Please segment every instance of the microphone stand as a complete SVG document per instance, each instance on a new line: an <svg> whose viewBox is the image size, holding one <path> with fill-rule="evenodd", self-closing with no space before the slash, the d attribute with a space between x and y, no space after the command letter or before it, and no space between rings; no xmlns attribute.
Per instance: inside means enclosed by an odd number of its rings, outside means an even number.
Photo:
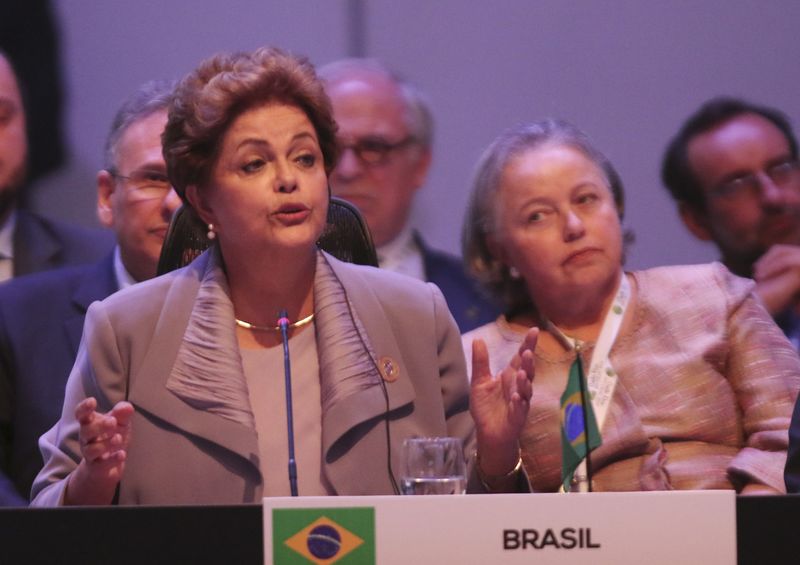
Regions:
<svg viewBox="0 0 800 565"><path fill-rule="evenodd" d="M291 496L298 497L297 476L297 468L295 456L293 425L292 394L290 360L288 342L288 330L289 322L287 312L283 309L279 315L278 325L279 325L283 343L285 386L286 409L287 417L288 445L288 473L290 486Z"/></svg>

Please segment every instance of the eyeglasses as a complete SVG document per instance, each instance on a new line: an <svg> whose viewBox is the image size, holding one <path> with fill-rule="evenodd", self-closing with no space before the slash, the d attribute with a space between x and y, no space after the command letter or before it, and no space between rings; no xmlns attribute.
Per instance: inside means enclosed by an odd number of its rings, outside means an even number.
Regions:
<svg viewBox="0 0 800 565"><path fill-rule="evenodd" d="M164 172L148 170L138 170L134 171L129 175L123 175L119 174L113 170L108 170L113 178L127 181L131 188L129 192L130 197L136 200L146 200L164 198L172 187L169 179Z"/></svg>
<svg viewBox="0 0 800 565"><path fill-rule="evenodd" d="M369 166L382 164L386 162L392 152L418 142L413 136L409 135L399 141L392 143L380 137L367 137L360 139L354 143L346 143L339 139L339 145L343 153L347 149L351 149L362 163Z"/></svg>
<svg viewBox="0 0 800 565"><path fill-rule="evenodd" d="M789 159L769 166L761 172L755 173L749 173L724 182L713 188L710 192L713 197L728 201L758 197L763 191L763 183L762 174L769 178L772 184L781 189L800 184L800 165L796 159Z"/></svg>

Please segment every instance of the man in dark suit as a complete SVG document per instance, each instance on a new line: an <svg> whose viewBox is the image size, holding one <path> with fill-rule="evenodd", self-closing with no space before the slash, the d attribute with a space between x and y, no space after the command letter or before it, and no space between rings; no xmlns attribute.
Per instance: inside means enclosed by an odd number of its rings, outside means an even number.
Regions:
<svg viewBox="0 0 800 565"><path fill-rule="evenodd" d="M500 310L479 291L474 281L467 276L459 258L429 248L408 222L415 193L424 184L431 161L433 126L432 116L424 97L411 85L401 80L374 60L351 59L332 63L319 70L332 102L343 153L330 179L333 194L354 203L363 214L373 237L381 267L435 283L442 291L461 331L465 332L495 319Z"/></svg>
<svg viewBox="0 0 800 565"><path fill-rule="evenodd" d="M75 359L81 337L85 313L89 305L130 284L153 277L170 218L180 203L167 178L160 137L167 119L166 110L174 85L160 82L146 84L121 107L113 123L106 145L105 169L97 173L98 216L102 224L115 231L117 244L113 251L99 263L44 272L16 279L0 287L0 506L26 505L31 484L43 464L37 446L38 438L58 420L61 414L66 381Z"/></svg>
<svg viewBox="0 0 800 565"><path fill-rule="evenodd" d="M110 235L100 230L90 230L44 218L16 207L25 183L28 159L28 145L25 113L20 88L10 62L0 50L0 282L12 277L63 266L89 263L96 260L108 251L113 243Z"/></svg>

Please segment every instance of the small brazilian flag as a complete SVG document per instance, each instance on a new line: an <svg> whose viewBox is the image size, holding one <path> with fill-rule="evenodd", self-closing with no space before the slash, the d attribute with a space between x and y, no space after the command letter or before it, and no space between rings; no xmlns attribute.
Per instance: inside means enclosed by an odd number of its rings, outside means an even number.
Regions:
<svg viewBox="0 0 800 565"><path fill-rule="evenodd" d="M580 354L578 354L570 369L566 387L561 397L562 484L565 491L568 491L574 472L587 453L586 446L586 434L587 428L589 435L589 450L595 449L602 443L591 401L586 397L586 413L589 425L584 425L584 414L580 383L584 378Z"/></svg>
<svg viewBox="0 0 800 565"><path fill-rule="evenodd" d="M282 509L272 509L273 562L280 565L303 564L328 565L336 563L340 565L375 565L375 531L374 508L370 507L352 508L336 508Z"/></svg>

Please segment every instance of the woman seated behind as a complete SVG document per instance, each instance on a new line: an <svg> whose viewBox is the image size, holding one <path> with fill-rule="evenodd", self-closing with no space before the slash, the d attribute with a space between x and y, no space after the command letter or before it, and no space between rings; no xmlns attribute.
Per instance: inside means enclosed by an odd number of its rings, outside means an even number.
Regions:
<svg viewBox="0 0 800 565"><path fill-rule="evenodd" d="M459 332L437 287L375 269L343 263L317 249L316 243L326 223L329 194L327 176L335 165L337 149L330 104L309 62L266 47L249 54L212 57L187 76L176 90L162 142L169 174L176 191L204 221L215 244L188 267L124 291L90 307L78 357L68 383L62 418L40 441L46 465L33 486L34 505L81 504L168 504L257 502L262 496L289 495L287 407L285 403L283 350L278 318L288 317L291 360L298 491L299 495L384 494L396 493L403 439L413 436L457 436L468 446L477 443L484 481L472 480L473 488L517 489L526 486L518 465L518 434L527 414L535 333L499 379L490 378L484 349L478 348L479 370L472 387L472 419L468 410L469 392Z"/></svg>
<svg viewBox="0 0 800 565"><path fill-rule="evenodd" d="M492 143L479 163L464 229L464 257L470 269L506 306L505 316L462 337L466 346L478 338L485 340L494 363L510 357L532 325L542 330L535 351L535 378L531 409L520 439L524 464L535 491L577 490L616 491L688 489L734 489L743 493L783 492L782 470L786 456L788 420L800 385L800 359L753 294L753 282L733 276L720 264L657 268L627 273L623 271L623 187L611 164L580 131L565 122L548 120L512 128ZM581 405L579 369L585 372L590 402ZM581 466L587 434L593 450Z"/></svg>

